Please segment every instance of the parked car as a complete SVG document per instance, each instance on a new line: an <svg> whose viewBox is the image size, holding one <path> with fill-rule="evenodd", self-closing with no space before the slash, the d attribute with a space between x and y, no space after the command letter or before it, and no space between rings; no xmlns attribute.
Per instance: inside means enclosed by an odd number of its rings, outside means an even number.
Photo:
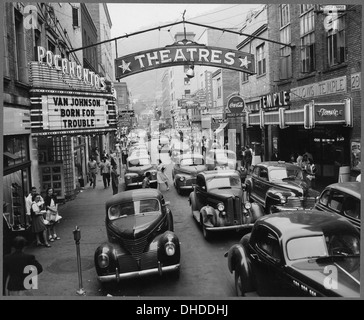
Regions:
<svg viewBox="0 0 364 320"><path fill-rule="evenodd" d="M258 203L264 208L267 214L285 210L300 209L309 209L314 207L319 195L318 191L309 188L303 177L303 173L300 166L282 161L270 161L268 162L263 162L253 166L251 173L245 180L246 186L249 199Z"/></svg>
<svg viewBox="0 0 364 320"><path fill-rule="evenodd" d="M316 209L330 212L334 212L343 216L356 226L360 232L361 220L360 212L361 202L361 182L342 182L328 185L322 192L315 206Z"/></svg>
<svg viewBox="0 0 364 320"><path fill-rule="evenodd" d="M200 225L205 239L209 240L210 233L227 230L233 230L237 231L248 228L251 228L253 224L263 213L260 206L251 203L245 200L239 173L234 170L215 170L211 171L205 171L197 174L196 180L196 184L193 191L189 194L189 202L191 207L192 215Z"/></svg>
<svg viewBox="0 0 364 320"><path fill-rule="evenodd" d="M201 154L195 153L191 154L178 155L175 160L175 163L172 170L172 176L174 184L178 194L180 194L182 190L192 190L194 185L196 182L196 177L198 173L207 170L204 158Z"/></svg>
<svg viewBox="0 0 364 320"><path fill-rule="evenodd" d="M237 163L236 153L234 151L222 149L212 149L207 152L206 157L206 162L208 169L208 170L223 169L228 169L235 170L238 168Z"/></svg>
<svg viewBox="0 0 364 320"><path fill-rule="evenodd" d="M239 297L249 292L256 292L261 296L304 296L317 297L328 296L351 297L360 297L360 232L344 218L334 213L328 213L316 210L298 210L296 211L286 211L264 216L256 221L251 232L242 237L239 243L232 246L225 255L228 259L228 267L230 272L234 274L236 293Z"/></svg>
<svg viewBox="0 0 364 320"><path fill-rule="evenodd" d="M180 242L174 231L172 213L160 192L154 189L137 189L119 193L111 197L105 204L106 218L105 222L108 241L100 245L96 250L94 256L94 262L99 282L121 281L122 279L155 274L173 273L177 277L180 271Z"/></svg>
<svg viewBox="0 0 364 320"><path fill-rule="evenodd" d="M143 179L145 178L145 174L149 171L151 174L151 182L150 180L151 187L157 188L157 171L155 167L151 162L151 159L149 155L144 153L139 154L135 154L128 157L126 163L126 167L124 175L125 187L125 191L132 187L136 187L137 188L142 186Z"/></svg>

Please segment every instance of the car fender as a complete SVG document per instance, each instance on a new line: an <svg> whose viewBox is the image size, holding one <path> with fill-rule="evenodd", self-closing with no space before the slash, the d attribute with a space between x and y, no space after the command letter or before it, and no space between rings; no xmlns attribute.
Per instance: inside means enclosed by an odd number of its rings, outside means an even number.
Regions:
<svg viewBox="0 0 364 320"><path fill-rule="evenodd" d="M95 267L98 274L98 275L105 274L110 272L114 272L118 265L117 258L117 250L121 250L120 246L116 244L108 243L110 242L106 242L102 244L95 250L94 259ZM109 258L109 266L106 268L100 268L98 262L98 256L101 254L106 254Z"/></svg>
<svg viewBox="0 0 364 320"><path fill-rule="evenodd" d="M216 217L217 213L215 208L212 207L207 205L201 208L200 212L202 216L203 221L201 222L206 226L211 227L215 225L216 223ZM210 223L207 222L210 221Z"/></svg>
<svg viewBox="0 0 364 320"><path fill-rule="evenodd" d="M237 272L240 274L242 280L245 284L246 292L254 291L253 274L252 264L244 246L240 244L233 245L229 250L227 254L228 262L228 266L230 273Z"/></svg>
<svg viewBox="0 0 364 320"><path fill-rule="evenodd" d="M251 210L250 208L252 218L252 222L254 222L259 218L263 216L264 216L265 212L264 213L264 208L260 204L256 202L252 202L251 205Z"/></svg>
<svg viewBox="0 0 364 320"><path fill-rule="evenodd" d="M195 210L196 206L196 196L194 191L190 193L189 198L189 203L192 208L192 210Z"/></svg>

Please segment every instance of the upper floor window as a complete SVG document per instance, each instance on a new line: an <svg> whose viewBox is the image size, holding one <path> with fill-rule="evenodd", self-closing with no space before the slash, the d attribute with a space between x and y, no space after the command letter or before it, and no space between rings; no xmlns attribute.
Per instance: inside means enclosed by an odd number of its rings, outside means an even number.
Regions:
<svg viewBox="0 0 364 320"><path fill-rule="evenodd" d="M15 18L15 40L16 50L15 54L16 60L16 72L17 72L16 76L17 80L24 82L28 82L27 78L27 66L26 55L25 38L23 16L18 10L14 10Z"/></svg>
<svg viewBox="0 0 364 320"><path fill-rule="evenodd" d="M302 14L308 11L314 7L314 4L301 4L300 7L300 13Z"/></svg>
<svg viewBox="0 0 364 320"><path fill-rule="evenodd" d="M281 4L280 7L280 19L281 23L280 34L280 42L288 44L292 43L291 42L291 33L290 14L289 9L291 8L286 4ZM279 79L287 79L292 77L292 61L291 48L288 46L281 46L280 51L280 66Z"/></svg>
<svg viewBox="0 0 364 320"><path fill-rule="evenodd" d="M258 46L256 50L257 68L257 75L262 75L266 73L266 58L265 47L263 43L262 45Z"/></svg>
<svg viewBox="0 0 364 320"><path fill-rule="evenodd" d="M249 74L245 72L242 72L241 75L241 82L244 83L249 81Z"/></svg>
<svg viewBox="0 0 364 320"><path fill-rule="evenodd" d="M345 23L344 16L336 18L336 21L333 21L331 25L332 27L327 33L328 55L328 61L329 67L343 62L346 60L345 48L346 50L345 39Z"/></svg>
<svg viewBox="0 0 364 320"><path fill-rule="evenodd" d="M290 14L289 10L290 8L289 4L282 4L278 7L280 7L280 27L284 27L285 26L289 23L290 23Z"/></svg>
<svg viewBox="0 0 364 320"><path fill-rule="evenodd" d="M218 78L217 81L217 98L221 98L222 95L222 91L221 78Z"/></svg>
<svg viewBox="0 0 364 320"><path fill-rule="evenodd" d="M301 72L305 73L315 71L315 49L314 16L314 11L308 11L300 17L300 30L301 52Z"/></svg>

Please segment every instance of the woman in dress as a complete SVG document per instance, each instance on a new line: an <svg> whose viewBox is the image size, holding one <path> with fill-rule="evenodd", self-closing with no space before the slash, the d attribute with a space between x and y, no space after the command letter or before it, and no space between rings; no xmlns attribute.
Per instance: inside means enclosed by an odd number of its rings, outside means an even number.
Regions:
<svg viewBox="0 0 364 320"><path fill-rule="evenodd" d="M158 189L161 190L161 185L165 184L167 188L168 191L169 189L169 179L166 174L165 172L166 166L164 165L160 159L158 159L159 165L158 163L157 171L157 175Z"/></svg>
<svg viewBox="0 0 364 320"><path fill-rule="evenodd" d="M36 237L36 245L38 246L45 245L46 247L50 247L50 244L48 243L47 236L47 227L44 221L42 209L44 204L44 202L39 194L35 194L32 198L31 215L32 220L32 224L31 228ZM44 244L40 241L40 236L42 235L43 236Z"/></svg>
<svg viewBox="0 0 364 320"><path fill-rule="evenodd" d="M48 237L49 241L53 242L55 240L60 240L60 237L57 236L56 231L55 224L59 221L55 219L57 219L58 211L57 197L56 196L53 192L53 188L48 188L46 192L46 195L44 200L45 204L46 214L46 218L49 223L48 228Z"/></svg>

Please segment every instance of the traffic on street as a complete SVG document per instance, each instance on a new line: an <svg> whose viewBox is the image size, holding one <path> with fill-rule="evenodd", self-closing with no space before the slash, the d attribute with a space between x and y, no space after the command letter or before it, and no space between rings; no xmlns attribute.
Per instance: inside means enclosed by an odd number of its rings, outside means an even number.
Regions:
<svg viewBox="0 0 364 320"><path fill-rule="evenodd" d="M3 296L65 297L172 298L180 297L217 299L275 297L325 297L360 298L361 188L361 69L362 5L288 4L215 4L37 3L7 2L2 4L4 20L3 129ZM141 308L136 314L147 314L149 309ZM228 313L227 306L222 305L220 312ZM212 304L202 308L220 307Z"/></svg>

